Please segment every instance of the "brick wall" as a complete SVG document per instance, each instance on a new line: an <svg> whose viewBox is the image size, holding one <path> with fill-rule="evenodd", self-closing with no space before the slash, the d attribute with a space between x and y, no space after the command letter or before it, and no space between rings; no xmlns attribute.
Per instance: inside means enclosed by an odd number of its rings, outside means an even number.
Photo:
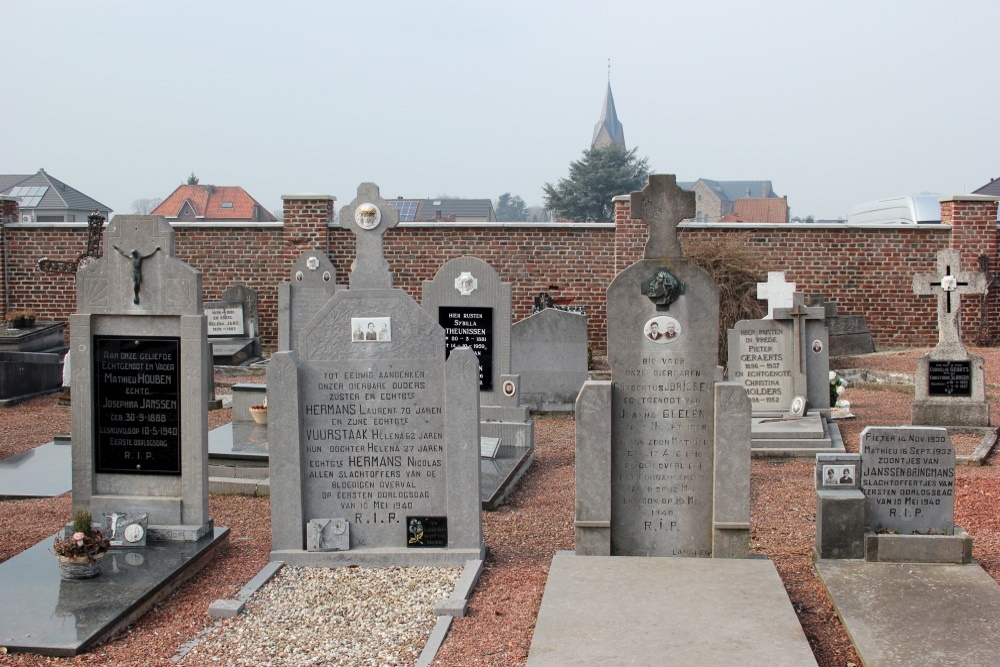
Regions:
<svg viewBox="0 0 1000 667"><path fill-rule="evenodd" d="M962 252L963 269L977 269L979 256L986 254L991 272L997 268L996 200L969 195L945 199L942 217L952 225L875 228L817 225L690 224L678 232L682 243L687 238L710 239L733 233L749 233L748 242L762 254L762 271L783 270L800 291L838 301L843 314L865 314L878 346L931 345L937 342L935 299L912 294L912 274L934 270L937 249L955 247ZM601 355L606 348L605 293L615 275L642 256L646 235L646 223L630 218L629 197L616 198L615 224L511 223L403 223L385 234L385 256L395 274L395 284L419 301L422 281L431 279L446 260L472 254L491 264L513 287L513 310L515 321L530 315L534 297L544 290L560 301L586 307L592 350ZM175 240L177 257L203 272L204 300L217 300L225 289L240 282L259 292L262 336L265 349L273 350L276 343L277 284L288 281L293 260L306 248L324 249L337 269L336 281L346 285L355 247L353 233L332 225L335 199L326 195L285 196L284 223L177 224ZM3 227L8 284L1 283L13 308L35 308L43 320L66 320L76 307L73 277L43 274L34 267L40 258L73 259L86 248L87 224L15 225ZM990 294L984 327L979 299L963 298L963 337L967 342L1000 341L999 296Z"/></svg>

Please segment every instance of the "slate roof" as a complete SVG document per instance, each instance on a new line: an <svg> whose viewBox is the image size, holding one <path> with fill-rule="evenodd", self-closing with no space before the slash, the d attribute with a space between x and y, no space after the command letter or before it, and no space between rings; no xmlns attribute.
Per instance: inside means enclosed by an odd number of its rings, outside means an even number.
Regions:
<svg viewBox="0 0 1000 667"><path fill-rule="evenodd" d="M600 119L595 127L592 142L592 147L611 145L616 145L622 148L626 148L624 138L623 127L618 119L611 89L610 82L608 82Z"/></svg>
<svg viewBox="0 0 1000 667"><path fill-rule="evenodd" d="M1000 178L996 179L991 179L989 183L972 192L974 194L993 196L1000 196Z"/></svg>
<svg viewBox="0 0 1000 667"><path fill-rule="evenodd" d="M162 215L168 219L184 219L246 221L276 221L276 217L243 189L238 186L219 186L195 184L182 184L150 213L154 215ZM184 215L185 203L190 204L191 215Z"/></svg>
<svg viewBox="0 0 1000 667"><path fill-rule="evenodd" d="M456 221L476 221L489 222L496 221L495 213L491 199L410 199L399 198L388 201L401 210L400 222L413 221L422 222L439 220Z"/></svg>
<svg viewBox="0 0 1000 667"><path fill-rule="evenodd" d="M44 194L36 205L32 207L22 207L23 210L81 210L90 212L96 209L101 211L107 217L112 209L48 174L43 168L33 175L0 175L0 194L7 194L15 187L43 187L47 188Z"/></svg>

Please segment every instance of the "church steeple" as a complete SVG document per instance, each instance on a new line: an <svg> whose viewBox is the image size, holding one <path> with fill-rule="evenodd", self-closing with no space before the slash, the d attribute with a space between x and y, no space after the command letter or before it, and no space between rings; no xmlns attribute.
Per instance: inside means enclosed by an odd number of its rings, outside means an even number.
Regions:
<svg viewBox="0 0 1000 667"><path fill-rule="evenodd" d="M592 143L592 147L604 147L615 145L625 149L623 127L617 116L609 79L600 119L595 127Z"/></svg>

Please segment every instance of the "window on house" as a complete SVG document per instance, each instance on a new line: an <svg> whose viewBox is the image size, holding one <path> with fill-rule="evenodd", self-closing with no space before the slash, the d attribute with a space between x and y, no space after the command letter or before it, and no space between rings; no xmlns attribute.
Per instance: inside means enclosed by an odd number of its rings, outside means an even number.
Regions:
<svg viewBox="0 0 1000 667"><path fill-rule="evenodd" d="M233 202L223 202L220 206L220 208L233 208Z"/></svg>
<svg viewBox="0 0 1000 667"><path fill-rule="evenodd" d="M65 221L65 217L61 215L37 215L37 222L61 222Z"/></svg>

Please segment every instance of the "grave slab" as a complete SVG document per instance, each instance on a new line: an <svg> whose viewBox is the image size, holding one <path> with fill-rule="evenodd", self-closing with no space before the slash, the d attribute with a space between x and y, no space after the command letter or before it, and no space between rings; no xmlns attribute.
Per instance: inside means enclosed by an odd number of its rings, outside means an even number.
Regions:
<svg viewBox="0 0 1000 667"><path fill-rule="evenodd" d="M528 657L527 667L630 665L689 665L794 666L817 665L774 565L764 559L713 559L580 556L559 551L553 559Z"/></svg>
<svg viewBox="0 0 1000 667"><path fill-rule="evenodd" d="M0 461L0 499L54 497L70 491L72 487L72 448L67 444L48 443Z"/></svg>
<svg viewBox="0 0 1000 667"><path fill-rule="evenodd" d="M168 541L150 541L146 547L133 549L114 549L102 560L101 575L93 579L65 581L60 578L58 560L50 552L53 536L0 564L0 586L8 600L18 600L17 604L0 605L0 644L11 652L27 652L52 656L74 656L109 638L132 623L209 563L216 553L228 543L229 528L218 527L196 542Z"/></svg>
<svg viewBox="0 0 1000 667"><path fill-rule="evenodd" d="M995 665L1000 654L1000 586L978 564L956 565L897 563L877 563L837 560L817 560L816 569L865 667L887 667L919 665L929 667L961 664L965 667Z"/></svg>

